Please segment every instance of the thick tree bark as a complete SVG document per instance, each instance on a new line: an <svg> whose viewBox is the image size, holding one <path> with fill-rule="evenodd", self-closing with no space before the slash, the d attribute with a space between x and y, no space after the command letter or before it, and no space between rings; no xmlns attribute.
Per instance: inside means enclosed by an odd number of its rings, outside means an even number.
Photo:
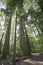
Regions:
<svg viewBox="0 0 43 65"><path fill-rule="evenodd" d="M27 32L25 25L24 23L25 34L25 38L26 46L26 54L27 56L31 56L31 52L32 52L29 40Z"/></svg>
<svg viewBox="0 0 43 65"><path fill-rule="evenodd" d="M22 52L23 56L26 56L26 48L25 37L23 25L23 21L22 23L23 20L21 18L20 23L20 49Z"/></svg>
<svg viewBox="0 0 43 65"><path fill-rule="evenodd" d="M8 25L6 33L5 41L3 49L2 57L5 58L6 58L9 53L9 46L10 36L11 24L12 15L10 15L9 18Z"/></svg>

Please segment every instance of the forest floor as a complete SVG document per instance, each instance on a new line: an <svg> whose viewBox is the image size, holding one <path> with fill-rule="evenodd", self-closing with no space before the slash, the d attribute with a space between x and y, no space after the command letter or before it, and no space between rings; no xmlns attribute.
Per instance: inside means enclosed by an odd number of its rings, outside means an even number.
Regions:
<svg viewBox="0 0 43 65"><path fill-rule="evenodd" d="M37 53L32 53L32 58L24 59L26 60L21 60L16 62L16 65L43 65L43 54ZM10 60L14 57L9 57L7 58L2 60L1 58L0 61L0 65L12 65L12 61Z"/></svg>

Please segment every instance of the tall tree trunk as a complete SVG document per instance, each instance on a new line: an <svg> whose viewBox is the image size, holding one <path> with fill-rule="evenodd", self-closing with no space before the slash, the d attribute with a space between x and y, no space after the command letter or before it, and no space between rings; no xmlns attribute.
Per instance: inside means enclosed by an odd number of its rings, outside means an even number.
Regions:
<svg viewBox="0 0 43 65"><path fill-rule="evenodd" d="M25 38L26 46L26 54L27 56L31 56L31 48L28 36L27 31L24 23L25 34Z"/></svg>
<svg viewBox="0 0 43 65"><path fill-rule="evenodd" d="M5 41L3 49L2 57L5 58L6 58L9 53L9 46L10 36L11 24L12 15L10 15L9 18L8 25L6 33Z"/></svg>
<svg viewBox="0 0 43 65"><path fill-rule="evenodd" d="M23 56L26 56L26 48L25 37L23 26L23 21L21 17L20 24L20 49L22 52Z"/></svg>
<svg viewBox="0 0 43 65"><path fill-rule="evenodd" d="M27 56L28 55L29 57L29 53L27 55L27 52L29 52L30 49L29 43L29 40L28 43L27 40L27 39L30 40L28 39L27 34L25 31L24 24L24 20L22 16L20 16L20 50L23 52L21 53L23 56ZM27 44L28 44L29 48L28 46L29 49L27 51Z"/></svg>
<svg viewBox="0 0 43 65"><path fill-rule="evenodd" d="M16 13L16 19L15 26L15 30L14 41L14 48L13 59L13 65L16 65L15 57L16 55L16 35L17 23L17 11Z"/></svg>

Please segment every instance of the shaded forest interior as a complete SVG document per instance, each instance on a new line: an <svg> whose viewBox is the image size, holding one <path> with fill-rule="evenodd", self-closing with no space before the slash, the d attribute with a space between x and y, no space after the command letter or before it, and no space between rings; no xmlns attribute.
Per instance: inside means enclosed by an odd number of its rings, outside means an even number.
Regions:
<svg viewBox="0 0 43 65"><path fill-rule="evenodd" d="M0 0L0 65L43 65L43 0Z"/></svg>

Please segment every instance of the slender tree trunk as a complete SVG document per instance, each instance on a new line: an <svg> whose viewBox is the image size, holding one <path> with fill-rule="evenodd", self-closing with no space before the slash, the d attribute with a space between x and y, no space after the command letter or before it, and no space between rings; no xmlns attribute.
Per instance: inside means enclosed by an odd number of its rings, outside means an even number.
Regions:
<svg viewBox="0 0 43 65"><path fill-rule="evenodd" d="M14 49L13 60L13 65L16 65L15 56L16 58L16 35L17 23L17 11L16 13L16 19L15 26L15 30L14 41Z"/></svg>
<svg viewBox="0 0 43 65"><path fill-rule="evenodd" d="M6 58L9 53L9 46L10 36L11 24L12 15L10 15L8 23L8 25L6 33L5 41L3 49L2 57L5 58Z"/></svg>
<svg viewBox="0 0 43 65"><path fill-rule="evenodd" d="M38 23L36 19L36 23L34 20L34 25L35 25L39 35L40 35L39 28L43 34L43 27L42 29L41 24Z"/></svg>
<svg viewBox="0 0 43 65"><path fill-rule="evenodd" d="M0 55L1 53L1 47L2 41L4 34L3 32L0 42Z"/></svg>
<svg viewBox="0 0 43 65"><path fill-rule="evenodd" d="M40 26L42 25L37 22L38 25L42 33L43 33L43 28Z"/></svg>
<svg viewBox="0 0 43 65"><path fill-rule="evenodd" d="M36 21L34 21L34 25L35 25L39 35L40 35L39 29L38 25Z"/></svg>

